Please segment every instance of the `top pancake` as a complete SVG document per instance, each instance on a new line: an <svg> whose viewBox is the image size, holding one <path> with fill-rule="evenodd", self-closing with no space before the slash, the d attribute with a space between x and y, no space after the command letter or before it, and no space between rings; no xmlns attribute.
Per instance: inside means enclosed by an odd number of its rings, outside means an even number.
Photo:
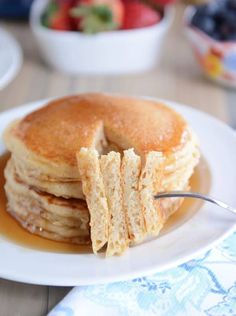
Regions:
<svg viewBox="0 0 236 316"><path fill-rule="evenodd" d="M4 138L7 148L17 157L33 168L39 168L44 173L57 178L75 179L79 177L77 169L76 152L82 147L91 147L103 152L108 142L122 149L134 148L136 152L143 157L150 151L158 151L169 154L179 150L185 142L187 126L182 117L173 110L162 104L149 100L93 93L63 98L50 102L44 107L28 115L20 121L13 124L6 130Z"/></svg>

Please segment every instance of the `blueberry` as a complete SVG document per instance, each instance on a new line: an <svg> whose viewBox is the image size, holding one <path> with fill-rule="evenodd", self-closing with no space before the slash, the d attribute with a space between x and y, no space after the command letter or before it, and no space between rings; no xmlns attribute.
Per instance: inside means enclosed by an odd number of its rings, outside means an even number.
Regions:
<svg viewBox="0 0 236 316"><path fill-rule="evenodd" d="M209 4L206 6L206 11L207 15L213 16L215 13L216 15L216 11L217 13L219 9L219 4L217 2L213 2Z"/></svg>
<svg viewBox="0 0 236 316"><path fill-rule="evenodd" d="M228 13L228 9L224 8L223 8L219 10L214 14L214 19L216 23L225 23L223 22L227 21Z"/></svg>
<svg viewBox="0 0 236 316"><path fill-rule="evenodd" d="M206 15L200 15L198 11L193 17L192 20L192 25L193 25L200 29L208 34L210 34L214 31L215 27L215 21L210 17Z"/></svg>
<svg viewBox="0 0 236 316"><path fill-rule="evenodd" d="M213 19L209 18L205 18L205 20L204 18L201 25L201 29L207 33L208 34L212 34L210 33L214 32L215 28L215 21Z"/></svg>
<svg viewBox="0 0 236 316"><path fill-rule="evenodd" d="M205 18L202 18L199 25L198 24L198 28L202 30L204 32L210 35L211 34L214 32L215 26L215 22L212 18L208 17L203 17Z"/></svg>

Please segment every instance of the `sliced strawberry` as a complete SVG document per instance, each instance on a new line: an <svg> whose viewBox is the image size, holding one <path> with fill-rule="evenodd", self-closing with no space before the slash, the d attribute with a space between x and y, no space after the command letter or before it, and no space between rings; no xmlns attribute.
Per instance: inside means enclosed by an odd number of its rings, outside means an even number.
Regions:
<svg viewBox="0 0 236 316"><path fill-rule="evenodd" d="M75 2L74 0L52 0L54 1L50 1L42 17L42 24L47 27L51 28L55 30L64 30L64 31L73 29L73 22L71 18L69 13Z"/></svg>
<svg viewBox="0 0 236 316"><path fill-rule="evenodd" d="M145 27L153 25L159 22L161 18L161 16L159 12L158 11L153 9L147 5L137 0L123 0L124 8L124 18L123 20L122 29L132 29Z"/></svg>
<svg viewBox="0 0 236 316"><path fill-rule="evenodd" d="M70 17L66 13L59 11L56 13L50 18L49 23L49 27L55 30L66 31L72 30L72 27Z"/></svg>

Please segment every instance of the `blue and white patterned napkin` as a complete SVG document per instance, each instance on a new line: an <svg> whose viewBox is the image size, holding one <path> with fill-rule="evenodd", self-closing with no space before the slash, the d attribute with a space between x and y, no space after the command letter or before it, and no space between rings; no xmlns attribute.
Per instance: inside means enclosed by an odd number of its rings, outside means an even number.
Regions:
<svg viewBox="0 0 236 316"><path fill-rule="evenodd" d="M197 316L201 315L214 316L236 316L236 232L217 247L197 258L170 270L147 277L142 277L129 281L101 285L76 287L50 312L48 316L153 316Z"/></svg>

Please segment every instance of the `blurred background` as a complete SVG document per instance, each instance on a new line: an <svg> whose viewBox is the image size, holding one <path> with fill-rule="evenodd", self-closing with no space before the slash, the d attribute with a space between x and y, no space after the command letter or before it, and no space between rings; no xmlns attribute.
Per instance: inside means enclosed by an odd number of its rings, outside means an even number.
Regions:
<svg viewBox="0 0 236 316"><path fill-rule="evenodd" d="M147 95L175 100L199 108L219 117L234 126L236 121L234 108L236 80L236 0L223 0L213 1L196 0L182 2L169 0L23 0L0 0L0 110L39 99L86 91L100 91L115 92L136 95ZM9 49L9 36L14 43ZM1 70L5 79L1 81ZM9 57L12 53L11 61Z"/></svg>

